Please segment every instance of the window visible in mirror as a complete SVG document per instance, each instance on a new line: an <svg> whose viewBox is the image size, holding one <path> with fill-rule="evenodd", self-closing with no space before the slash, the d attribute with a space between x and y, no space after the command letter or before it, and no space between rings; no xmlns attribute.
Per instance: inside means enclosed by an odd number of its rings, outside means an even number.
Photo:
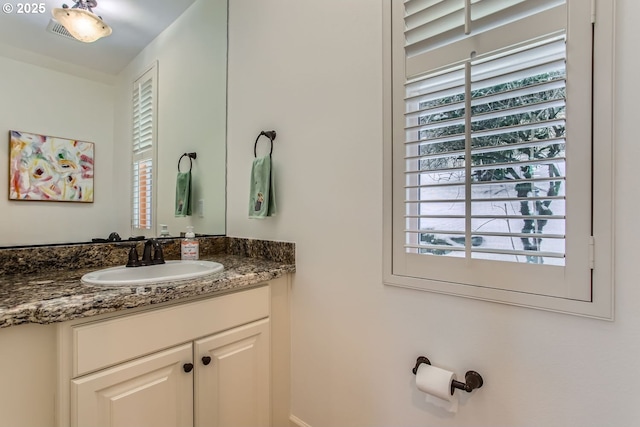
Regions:
<svg viewBox="0 0 640 427"><path fill-rule="evenodd" d="M132 231L140 231L151 230L153 225L154 204L156 191L154 181L157 146L156 141L157 119L157 64L154 64L150 69L134 82L132 97L133 124L132 133Z"/></svg>

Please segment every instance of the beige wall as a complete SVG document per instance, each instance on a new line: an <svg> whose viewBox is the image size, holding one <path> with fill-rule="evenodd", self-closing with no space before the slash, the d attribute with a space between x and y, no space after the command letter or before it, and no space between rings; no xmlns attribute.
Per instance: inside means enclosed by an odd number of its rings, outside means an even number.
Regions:
<svg viewBox="0 0 640 427"><path fill-rule="evenodd" d="M115 207L112 196L114 99L112 85L94 81L0 56L0 93L2 97L0 108L0 163L4 172L8 166L8 130L15 130L86 141L95 143L95 154L94 203L69 203L8 201L8 172L0 173L0 210L2 217L0 224L0 246L78 241L90 241L92 237L106 236L115 229L114 214Z"/></svg>
<svg viewBox="0 0 640 427"><path fill-rule="evenodd" d="M382 1L369 0L340 1L232 0L230 6L229 113L228 144L228 234L232 236L287 240L297 242L297 272L293 278L292 361L292 415L313 427L346 426L571 426L636 425L640 416L640 390L630 385L640 382L637 362L640 358L640 292L634 267L640 254L635 231L640 204L637 189L637 161L640 156L635 127L639 84L637 75L640 4L634 0L617 0L616 179L616 321L608 322L443 295L382 286ZM462 396L459 412L455 416L430 407L415 389L410 371L417 356L422 354L462 376L467 369L477 369L486 379L485 387L469 396ZM278 133L274 151L280 213L274 218L261 221L247 220L247 189L254 139L260 130L274 128Z"/></svg>
<svg viewBox="0 0 640 427"><path fill-rule="evenodd" d="M0 389L0 426L13 427L20 427L53 426L55 418L57 368L56 325L33 325L16 326L0 330L0 368L0 376L2 385Z"/></svg>

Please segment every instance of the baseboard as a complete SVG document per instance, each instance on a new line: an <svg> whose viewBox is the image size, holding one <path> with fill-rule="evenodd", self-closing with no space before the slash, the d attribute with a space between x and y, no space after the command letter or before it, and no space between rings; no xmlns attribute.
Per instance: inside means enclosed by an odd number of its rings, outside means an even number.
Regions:
<svg viewBox="0 0 640 427"><path fill-rule="evenodd" d="M290 415L289 419L290 423L290 427L311 427L311 426L300 419L293 415Z"/></svg>

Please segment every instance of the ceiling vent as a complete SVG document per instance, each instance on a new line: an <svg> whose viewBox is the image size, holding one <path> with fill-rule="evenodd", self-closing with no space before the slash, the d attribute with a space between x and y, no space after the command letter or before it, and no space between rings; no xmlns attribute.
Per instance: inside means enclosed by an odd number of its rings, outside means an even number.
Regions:
<svg viewBox="0 0 640 427"><path fill-rule="evenodd" d="M51 33L57 34L57 35L77 41L67 30L66 28L52 18L51 18L47 26L47 31Z"/></svg>

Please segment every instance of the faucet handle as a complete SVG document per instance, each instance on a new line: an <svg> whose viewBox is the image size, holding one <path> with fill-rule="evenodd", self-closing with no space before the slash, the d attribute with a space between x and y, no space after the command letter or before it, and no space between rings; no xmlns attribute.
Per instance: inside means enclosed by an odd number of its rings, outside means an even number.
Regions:
<svg viewBox="0 0 640 427"><path fill-rule="evenodd" d="M164 264L166 263L164 259L162 245L159 241L155 240L153 245L154 245L153 264Z"/></svg>
<svg viewBox="0 0 640 427"><path fill-rule="evenodd" d="M126 267L136 267L140 266L140 260L139 262L137 250L135 245L132 245L129 251L128 260Z"/></svg>
<svg viewBox="0 0 640 427"><path fill-rule="evenodd" d="M139 263L143 266L148 266L153 264L152 256L152 252L153 248L155 245L155 240L153 239L149 239L145 242L144 246L142 258Z"/></svg>

